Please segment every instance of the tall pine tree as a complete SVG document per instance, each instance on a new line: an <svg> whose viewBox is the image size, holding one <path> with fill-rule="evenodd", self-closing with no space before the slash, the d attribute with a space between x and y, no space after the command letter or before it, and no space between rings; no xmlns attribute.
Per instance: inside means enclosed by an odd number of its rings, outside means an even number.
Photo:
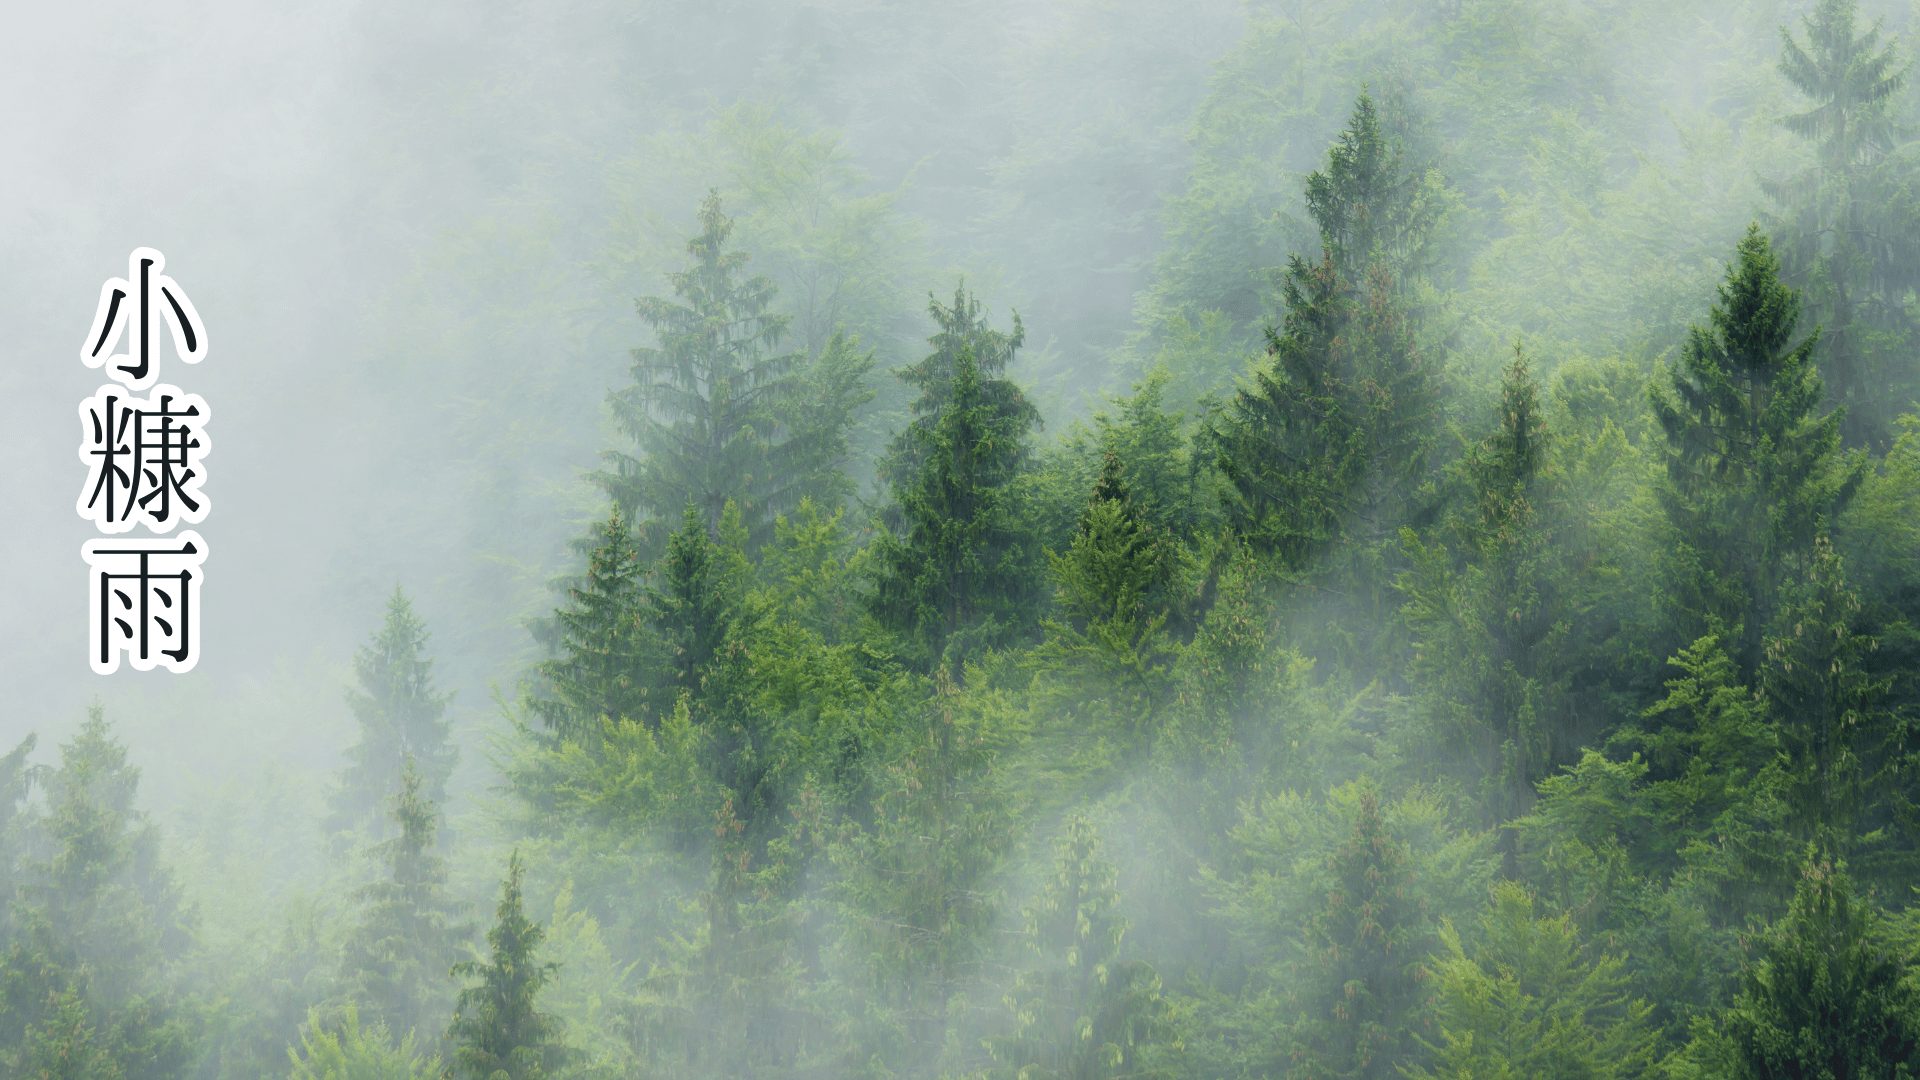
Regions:
<svg viewBox="0 0 1920 1080"><path fill-rule="evenodd" d="M1030 629L1041 556L1024 516L1020 479L1028 460L1026 437L1035 419L1030 406L1007 397L1001 380L987 378L968 345L954 359L951 385L931 424L916 422L906 431L910 451L895 458L917 460L917 469L896 483L898 526L880 536L876 551L878 585L871 604L877 619L900 635L908 656L925 670L943 662L958 674L967 658L988 647L1014 641Z"/></svg>
<svg viewBox="0 0 1920 1080"><path fill-rule="evenodd" d="M1838 415L1823 408L1823 385L1813 363L1817 334L1794 341L1800 310L1799 294L1779 280L1779 264L1766 237L1753 225L1741 241L1706 326L1691 329L1678 366L1656 377L1649 390L1654 412L1667 437L1666 482L1659 493L1674 534L1664 580L1674 649L1710 632L1722 637L1749 682L1760 669L1763 635L1777 608L1779 586L1811 554L1816 534L1848 501L1864 473L1864 459L1841 453Z"/></svg>
<svg viewBox="0 0 1920 1080"><path fill-rule="evenodd" d="M523 869L517 851L512 854L497 909L496 924L487 933L488 959L465 962L452 969L456 976L473 981L461 991L447 1036L452 1075L459 1080L537 1080L554 1075L571 1057L562 1040L559 1021L537 1009L537 994L552 980L556 966L536 958L545 931L525 916L522 900Z"/></svg>
<svg viewBox="0 0 1920 1080"><path fill-rule="evenodd" d="M410 757L418 768L425 797L437 804L445 801L447 783L457 757L444 715L450 696L434 689L431 659L426 655L427 629L402 590L397 587L388 602L383 626L354 659L358 685L347 697L358 724L358 739L347 752L348 762L333 797L331 823L336 830L358 829L378 820L392 795L400 789L404 764Z"/></svg>
<svg viewBox="0 0 1920 1080"><path fill-rule="evenodd" d="M437 812L423 792L423 780L410 758L403 767L401 787L389 804L398 832L374 850L385 874L361 890L359 922L347 941L342 964L349 995L363 1007L368 1020L381 1022L396 1039L412 1039L429 1049L441 1029L452 1000L451 968L458 961L464 934L453 918L453 906L446 894L447 867L436 851Z"/></svg>
<svg viewBox="0 0 1920 1080"><path fill-rule="evenodd" d="M670 517L691 502L711 529L729 500L740 507L756 545L770 535L775 515L798 501L802 477L788 467L792 434L778 418L798 388L799 354L777 352L789 320L773 310L776 287L765 277L745 277L747 254L729 246L733 223L723 212L718 194L711 191L699 210L700 233L686 245L692 265L669 276L675 298L647 297L637 300L637 310L659 343L633 350L632 384L609 397L616 419L635 447L635 453L609 452L612 468L600 480L628 514L648 518Z"/></svg>
<svg viewBox="0 0 1920 1080"><path fill-rule="evenodd" d="M1820 365L1832 394L1845 410L1840 424L1847 443L1883 446L1892 435L1892 419L1920 394L1920 379L1907 359L1920 335L1904 299L1920 282L1920 234L1909 224L1915 204L1911 161L1895 152L1903 134L1896 119L1897 96L1905 85L1907 68L1892 43L1883 40L1878 26L1859 28L1855 0L1821 0L1803 20L1804 43L1783 28L1780 71L1804 100L1805 108L1784 118L1788 129L1812 145L1814 163L1770 187L1783 215L1780 242L1784 274L1804 289L1813 318L1822 326Z"/></svg>
<svg viewBox="0 0 1920 1080"><path fill-rule="evenodd" d="M1370 97L1363 95L1329 157L1327 168L1308 177L1307 208L1319 229L1321 250L1315 261L1293 256L1282 277L1283 322L1267 331L1267 358L1256 366L1209 429L1217 462L1230 485L1229 516L1241 536L1297 571L1352 533L1364 542L1377 541L1398 528L1414 489L1426 474L1426 455L1439 395L1439 370L1414 339L1408 288L1421 263L1432 214L1428 179L1407 161L1398 141L1385 129Z"/></svg>
<svg viewBox="0 0 1920 1080"><path fill-rule="evenodd" d="M602 718L657 722L656 710L665 706L649 699L652 668L657 658L644 618L644 571L637 542L617 502L606 520L594 529L585 577L569 589L568 604L554 613L556 653L538 667L543 686L530 706L556 736L578 740L591 738Z"/></svg>

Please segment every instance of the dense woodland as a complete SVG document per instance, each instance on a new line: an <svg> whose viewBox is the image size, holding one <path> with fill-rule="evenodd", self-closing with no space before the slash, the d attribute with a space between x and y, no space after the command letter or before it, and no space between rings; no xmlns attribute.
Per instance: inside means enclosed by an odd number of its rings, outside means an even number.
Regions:
<svg viewBox="0 0 1920 1080"><path fill-rule="evenodd" d="M57 747L27 739L0 762L0 1074L23 1077L1021 1077L1894 1077L1920 1074L1920 229L1920 107L1902 15L1838 0L1768 6L1431 2L1256 8L1182 120L1190 159L1144 216L1159 223L1130 311L1064 328L934 264L909 213L856 178L832 135L744 103L680 139L677 243L633 311L595 313L635 347L605 398L600 458L553 462L534 452L475 483L506 523L552 511L514 492L567 485L573 542L536 570L543 588L496 616L521 636L476 727L455 724L442 672L484 653L484 634L427 624L409 584L368 620L340 710L355 724L297 856L255 854L231 836L267 805L174 831L142 808L142 772L102 706ZM1053 250L1076 215L1113 213L1033 139L994 164L1034 193L1002 207L1036 253L1029 280L1102 253ZM474 404L469 445L544 440L541 424L500 422L578 384L530 376L508 404ZM280 859L311 870L296 890L266 886L239 863ZM1717 42L1712 65L1664 44L1685 31Z"/></svg>

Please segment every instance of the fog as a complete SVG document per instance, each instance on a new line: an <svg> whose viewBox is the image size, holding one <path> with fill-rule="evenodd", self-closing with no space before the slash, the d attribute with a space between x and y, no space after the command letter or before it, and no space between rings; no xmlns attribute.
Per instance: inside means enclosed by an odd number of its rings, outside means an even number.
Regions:
<svg viewBox="0 0 1920 1080"><path fill-rule="evenodd" d="M1616 1075L1719 1075L1689 1024L1733 1006L1742 971L1732 936L1787 926L1800 863L1774 874L1697 854L1733 822L1857 870L1891 941L1911 942L1909 825L1906 734L1862 747L1857 820L1807 808L1781 765L1775 817L1714 804L1623 860L1642 900L1578 898L1565 865L1551 781L1644 758L1662 783L1669 658L1706 636L1757 643L1730 691L1780 710L1775 623L1821 585L1830 536L1875 694L1831 704L1903 733L1912 708L1912 448L1896 415L1913 407L1915 88L1851 99L1879 127L1844 159L1856 247L1795 246L1806 219L1791 180L1828 158L1781 120L1811 107L1779 67L1783 34L1835 2L1473 0L660 3L27 4L0 37L6 403L0 753L38 735L9 885L0 936L28 925L30 873L52 857L59 754L97 704L125 749L163 861L195 916L163 965L190 1052L115 1058L112 1075L280 1075L356 996L337 961L390 830L341 831L327 817L361 727L348 696L397 586L422 622L457 762L445 787L438 847L478 956L511 849L527 862L527 906L564 965L551 997L574 1056L535 1075L981 1075L1045 1060L1048 1075L1450 1075L1443 922L1467 935L1511 883L1590 960L1644 946L1704 911L1695 968L1629 971L1618 993L1660 1009L1624 1025L1648 1033ZM609 510L606 452L640 453L608 396L631 384L635 348L665 347L634 301L673 293L710 190L788 325L777 346L809 370L843 331L873 356L828 486L845 514L824 559L785 539L741 550L751 592L720 655L751 656L736 695L664 631L644 670L647 777L589 799L534 702L557 699L558 624ZM101 286L139 245L158 248L206 324L209 355L192 367L162 349L161 378L209 402L202 655L191 673L90 671L76 408L103 381L79 356ZM1685 376L1688 327L1704 325L1750 221L1770 237L1825 349L1851 349L1857 385L1818 351L1826 403L1858 421L1808 471L1855 478L1775 505L1813 506L1749 608L1677 581L1733 549L1732 498L1696 513L1647 390ZM1354 125L1361 96L1379 104L1420 239L1341 287L1395 311L1407 367L1359 378L1384 405L1349 433L1365 458L1317 541L1260 516L1233 436L1297 311L1287 259L1337 266L1305 187ZM915 505L889 471L945 413L893 372L920 363L960 282L993 328L1025 330L1004 372L966 351L1037 410L1006 489L1020 506L972 622L928 626L888 607ZM1101 1066L1053 1049L1009 1003L1032 989L1025 910L1055 877L1055 844L1084 813L1096 822L1127 927L1100 969L1151 974L1153 1008ZM1313 894L1376 801L1420 883L1417 1008L1376 987L1377 1054L1307 1027L1267 1057L1252 1033L1316 1015ZM1541 538L1521 558L1470 525L1516 344L1530 357L1553 456L1523 497ZM1103 459L1169 552L1120 632L1073 597L1123 594L1072 577L1101 499ZM954 896L981 898L966 948L869 941L892 903L869 869L940 864ZM670 744L676 695L711 748L749 728L747 759L699 775L725 810L685 826ZM978 820L907 856L890 846L925 824L883 794L939 768ZM1517 574L1529 637L1478 648L1477 590ZM715 946L728 887L790 913L753 923L792 953ZM462 980L439 971L413 1048L468 1076L448 1025ZM656 590L680 519L615 486ZM265 956L328 971L287 994L292 1019L244 1008ZM0 1072L28 1069L47 1014L0 999ZM1861 0L1853 37L1876 25L1905 70L1914 5ZM1167 459L1114 403L1160 372ZM953 759L919 757L918 717L960 715ZM128 993L72 975L102 1041ZM935 998L856 1007L932 964ZM737 1021L780 1047L714 1052ZM1425 398L1394 380L1424 363L1436 388ZM728 994L685 989L719 968L737 977ZM1369 193L1352 228L1389 228Z"/></svg>

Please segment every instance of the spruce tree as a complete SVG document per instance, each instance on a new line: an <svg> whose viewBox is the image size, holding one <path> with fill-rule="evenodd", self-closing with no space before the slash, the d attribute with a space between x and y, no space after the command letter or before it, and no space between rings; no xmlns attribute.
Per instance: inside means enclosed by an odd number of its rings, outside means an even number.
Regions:
<svg viewBox="0 0 1920 1080"><path fill-rule="evenodd" d="M774 517L798 501L802 477L788 467L792 434L778 419L798 389L798 354L778 352L789 319L773 310L776 287L765 277L745 277L748 254L729 246L734 223L723 213L718 192L710 192L699 209L700 233L687 243L691 266L670 276L674 297L644 297L636 307L658 344L633 349L632 384L609 397L616 419L634 445L634 453L608 452L613 469L601 476L602 483L629 515L642 519L669 517L691 502L709 529L715 528L728 501L739 505L754 547L770 536Z"/></svg>
<svg viewBox="0 0 1920 1080"><path fill-rule="evenodd" d="M1408 851L1386 826L1377 788L1368 780L1360 791L1350 833L1326 860L1331 885L1323 907L1305 918L1302 971L1311 972L1295 1055L1310 1077L1397 1078L1415 1048L1414 1035L1425 997L1421 967L1431 941L1427 915L1415 890Z"/></svg>
<svg viewBox="0 0 1920 1080"><path fill-rule="evenodd" d="M883 483L897 491L911 485L927 459L930 436L954 393L964 354L977 375L979 397L1004 417L1037 427L1040 416L1017 385L1005 377L1005 372L1024 340L1024 328L1016 312L1009 331L994 330L985 319L980 302L959 283L951 305L944 305L929 295L929 311L938 329L928 340L934 350L919 361L895 373L916 392L909 424L894 437L880 471Z"/></svg>
<svg viewBox="0 0 1920 1080"><path fill-rule="evenodd" d="M1786 916L1768 930L1763 954L1746 969L1735 1004L1719 1021L1722 1033L1707 1046L1720 1050L1718 1075L1765 1080L1786 1077L1908 1077L1920 1061L1920 994L1907 977L1906 965L1877 939L1877 916L1870 902L1858 896L1844 868L1817 857L1810 859Z"/></svg>
<svg viewBox="0 0 1920 1080"><path fill-rule="evenodd" d="M1554 670L1556 646L1567 630L1557 610L1559 576L1555 572L1552 537L1540 513L1548 437L1529 361L1518 349L1503 379L1496 430L1471 451L1464 464L1472 503L1455 527L1462 550L1456 559L1441 545L1426 546L1409 533L1415 563L1398 582L1407 599L1402 614L1412 634L1413 653L1408 668L1433 728L1433 744L1443 757L1461 759L1479 787L1479 802L1490 825L1523 815L1531 804L1535 785L1558 762L1570 761L1578 748L1566 732L1555 732L1551 722L1563 712L1564 681Z"/></svg>
<svg viewBox="0 0 1920 1080"><path fill-rule="evenodd" d="M452 987L447 975L459 957L463 931L454 921L452 905L446 895L447 867L436 851L437 812L423 792L423 780L410 758L403 767L401 786L389 805L398 833L374 850L385 875L361 890L358 923L347 942L343 960L344 981L370 1021L380 1022L397 1039L417 1039L428 1045L438 1034L451 1002Z"/></svg>
<svg viewBox="0 0 1920 1080"><path fill-rule="evenodd" d="M569 589L569 604L555 612L556 654L538 666L543 688L530 706L556 737L589 741L602 718L656 721L655 711L665 705L649 700L651 668L657 655L644 618L644 571L637 542L617 502L606 520L594 529L585 578Z"/></svg>
<svg viewBox="0 0 1920 1080"><path fill-rule="evenodd" d="M1283 322L1267 331L1267 357L1253 369L1209 429L1216 462L1229 483L1228 518L1244 538L1299 571L1356 529L1361 542L1377 541L1397 528L1422 477L1439 393L1439 372L1415 342L1406 290L1419 269L1430 219L1424 177L1409 165L1398 143L1384 128L1370 98L1363 94L1326 167L1307 180L1307 205L1321 235L1318 259L1291 258L1282 279Z"/></svg>
<svg viewBox="0 0 1920 1080"><path fill-rule="evenodd" d="M1802 20L1803 43L1783 27L1779 70L1805 101L1805 108L1784 118L1786 128L1812 145L1815 163L1769 188L1783 212L1780 243L1784 274L1804 288L1812 315L1822 328L1819 364L1834 397L1843 407L1841 430L1848 444L1883 446L1891 436L1893 418L1920 394L1920 381L1906 360L1920 334L1903 298L1920 282L1920 237L1909 223L1913 202L1908 190L1909 165L1892 155L1903 134L1896 119L1897 96L1905 86L1907 69L1893 42L1883 40L1878 26L1859 28L1855 0L1822 0Z"/></svg>
<svg viewBox="0 0 1920 1080"><path fill-rule="evenodd" d="M452 1076L460 1080L539 1080L555 1074L571 1056L561 1039L560 1023L537 1008L537 995L552 979L557 966L536 958L545 931L525 916L522 904L523 869L517 851L512 854L497 909L496 924L487 933L488 959L464 962L453 968L453 975L472 982L461 991L447 1035Z"/></svg>
<svg viewBox="0 0 1920 1080"><path fill-rule="evenodd" d="M1838 414L1823 409L1823 385L1813 363L1817 334L1794 341L1800 310L1799 294L1779 280L1779 264L1766 237L1753 225L1741 241L1706 326L1691 329L1678 366L1656 377L1649 390L1654 412L1666 435L1666 481L1659 494L1675 536L1667 558L1665 586L1674 648L1709 632L1722 637L1749 682L1760 669L1763 635L1777 608L1779 586L1811 553L1816 533L1845 506L1863 475L1865 460L1839 450Z"/></svg>
<svg viewBox="0 0 1920 1080"><path fill-rule="evenodd" d="M1889 680L1875 677L1865 666L1874 641L1856 630L1861 606L1857 593L1848 585L1841 559L1824 536L1818 538L1804 578L1784 589L1782 608L1767 642L1760 686L1762 697L1778 730L1783 759L1789 771L1788 793L1793 819L1801 835L1816 841L1826 850L1844 855L1871 828L1868 802L1875 794L1898 730L1884 704Z"/></svg>
<svg viewBox="0 0 1920 1080"><path fill-rule="evenodd" d="M171 1075L185 1071L193 1054L194 1016L176 994L175 977L192 941L191 925L172 874L161 861L158 830L135 805L140 777L97 704L75 736L61 746L58 767L40 771L37 784L44 793L44 809L30 821L20 864L8 868L5 902L16 928L0 963L0 1071L27 1076L35 1065L63 1062L98 1070L95 1075Z"/></svg>
<svg viewBox="0 0 1920 1080"><path fill-rule="evenodd" d="M1160 980L1149 964L1120 958L1127 921L1117 912L1116 869L1104 855L1098 835L1086 816L1074 815L1056 846L1051 876L1027 912L1026 939L1038 963L1019 977L1006 1003L1014 1015L1014 1031L990 1042L990 1050L1006 1075L1024 1080L1085 1080L1159 1075L1146 1059L1154 1042L1166 1034L1166 1008L1160 996Z"/></svg>
<svg viewBox="0 0 1920 1080"><path fill-rule="evenodd" d="M358 686L349 692L348 701L358 724L358 739L347 752L348 762L332 799L331 825L337 830L357 829L379 820L392 794L400 788L404 762L410 757L418 768L425 797L436 804L445 802L447 782L457 757L444 714L451 695L434 689L431 659L426 655L427 629L402 590L397 587L388 602L383 626L354 659Z"/></svg>
<svg viewBox="0 0 1920 1080"><path fill-rule="evenodd" d="M1571 917L1537 915L1534 897L1520 884L1504 881L1494 885L1491 905L1479 920L1478 934L1465 938L1450 925L1441 927L1441 950L1431 966L1440 1036L1433 1048L1433 1069L1415 1068L1407 1074L1419 1080L1469 1080L1481 1077L1581 1077L1596 1080L1630 1080L1652 1074L1658 1044L1646 1002L1630 996L1628 967L1620 957L1588 954Z"/></svg>
<svg viewBox="0 0 1920 1080"><path fill-rule="evenodd" d="M1014 407L977 364L971 346L962 346L954 362L951 387L932 424L916 422L906 432L917 469L895 486L899 525L881 536L876 546L877 588L872 600L874 615L902 638L908 656L924 670L943 663L958 674L968 656L1018 639L1029 631L1040 555L1026 521L1019 481L1028 459L1026 436L1034 420L1029 407Z"/></svg>

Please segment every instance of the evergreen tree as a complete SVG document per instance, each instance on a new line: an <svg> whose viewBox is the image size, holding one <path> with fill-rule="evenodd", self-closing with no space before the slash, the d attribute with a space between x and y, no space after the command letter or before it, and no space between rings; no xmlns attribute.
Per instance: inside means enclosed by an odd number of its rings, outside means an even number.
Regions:
<svg viewBox="0 0 1920 1080"><path fill-rule="evenodd" d="M681 527L671 535L647 593L646 617L666 643L671 692L704 697L710 689L707 684L743 617L744 590L750 567L737 545L724 544L714 537L719 524L710 527L698 507L688 502L683 512Z"/></svg>
<svg viewBox="0 0 1920 1080"><path fill-rule="evenodd" d="M929 455L930 437L954 394L964 355L974 370L980 398L1000 416L1030 426L1038 426L1039 415L1018 386L1005 377L1005 372L1024 340L1024 330L1017 313L1013 315L1011 331L994 330L985 320L979 301L960 282L950 307L929 296L929 309L938 329L928 340L934 351L919 361L895 372L916 392L910 423L895 436L881 468L881 481L896 491L912 485Z"/></svg>
<svg viewBox="0 0 1920 1080"><path fill-rule="evenodd" d="M1144 1060L1156 1039L1162 1037L1166 1019L1159 978L1148 964L1119 958L1127 921L1118 914L1114 865L1104 857L1098 836L1085 816L1074 815L1056 847L1052 874L1027 913L1027 942L1040 964L1020 976L1006 1002L1014 1016L1014 1032L989 1044L1006 1075L1026 1080L1091 1080L1162 1075Z"/></svg>
<svg viewBox="0 0 1920 1080"><path fill-rule="evenodd" d="M655 650L644 620L644 573L637 542L617 502L604 522L595 528L585 578L569 589L569 605L554 612L557 654L538 666L544 692L530 703L550 731L563 739L590 740L601 719L656 720L648 693Z"/></svg>
<svg viewBox="0 0 1920 1080"><path fill-rule="evenodd" d="M1001 737L992 714L984 714L942 671L936 671L933 699L897 733L897 744L873 766L875 792L869 827L851 831L830 853L843 872L838 888L848 918L845 944L868 978L850 986L868 1023L860 1029L862 1044L893 1047L900 1060L915 1063L935 1062L945 1053L955 1002L978 978L988 944L985 936L997 909L990 879L1011 839L1012 807L993 759ZM850 1061L864 1064L870 1051L849 1045Z"/></svg>
<svg viewBox="0 0 1920 1080"><path fill-rule="evenodd" d="M1386 827L1377 790L1369 783L1360 792L1350 835L1329 855L1327 866L1331 886L1323 908L1307 916L1302 959L1319 968L1295 1052L1306 1075L1320 1077L1388 1078L1397 1076L1415 1048L1416 1021L1425 997L1420 969L1429 932L1420 897L1415 892L1406 848Z"/></svg>
<svg viewBox="0 0 1920 1080"><path fill-rule="evenodd" d="M537 994L553 977L555 966L535 958L545 932L525 916L522 904L522 866L517 851L511 856L494 927L487 932L489 956L485 961L465 961L452 970L457 977L474 981L461 991L447 1035L452 1075L461 1080L538 1080L556 1073L570 1056L561 1039L559 1021L537 1009Z"/></svg>
<svg viewBox="0 0 1920 1080"><path fill-rule="evenodd" d="M0 961L0 1072L30 1076L34 1068L77 1069L76 1075L172 1076L184 1071L193 1057L196 1014L175 990L180 967L191 942L190 922L171 872L161 863L158 831L135 806L140 777L97 704L75 737L61 746L58 766L39 773L45 809L32 820L20 865L9 868L6 902L16 929Z"/></svg>
<svg viewBox="0 0 1920 1080"><path fill-rule="evenodd" d="M1282 278L1283 325L1267 330L1267 359L1255 366L1209 430L1218 464L1230 485L1229 518L1241 535L1296 571L1356 529L1362 542L1379 540L1397 527L1426 468L1426 449L1438 400L1439 373L1414 340L1406 294L1431 223L1425 178L1410 169L1398 144L1384 129L1371 99L1362 95L1324 170L1308 177L1306 204L1321 234L1319 259L1291 258Z"/></svg>
<svg viewBox="0 0 1920 1080"><path fill-rule="evenodd" d="M1664 581L1680 643L1713 632L1725 641L1749 681L1760 670L1763 635L1777 608L1779 586L1811 553L1816 533L1844 507L1864 474L1865 460L1839 451L1838 414L1821 411L1823 388L1813 360L1817 335L1793 342L1800 309L1799 295L1779 280L1779 262L1756 225L1743 238L1705 326L1691 329L1678 367L1655 379L1650 391L1654 412L1667 436L1666 483L1660 493L1674 536Z"/></svg>
<svg viewBox="0 0 1920 1080"><path fill-rule="evenodd" d="M1804 580L1787 587L1775 629L1767 642L1760 692L1779 729L1782 753L1790 771L1788 795L1797 830L1830 851L1844 853L1872 828L1868 802L1884 777L1895 730L1882 704L1889 684L1864 668L1873 640L1855 630L1861 606L1857 594L1847 585L1841 560L1824 536L1817 539Z"/></svg>
<svg viewBox="0 0 1920 1080"><path fill-rule="evenodd" d="M379 845L375 853L385 872L383 878L361 889L358 924L346 943L343 975L351 997L366 1007L368 1018L404 1040L435 1038L451 1003L451 986L446 976L460 955L463 932L453 921L451 904L445 894L448 869L435 851L437 816L434 806L423 796L421 776L409 758L404 765L400 789L390 802L398 834Z"/></svg>
<svg viewBox="0 0 1920 1080"><path fill-rule="evenodd" d="M1909 223L1913 200L1910 162L1893 155L1902 133L1895 117L1896 98L1905 85L1907 70L1892 42L1883 42L1878 25L1860 30L1855 0L1821 0L1803 20L1804 45L1783 27L1779 69L1808 106L1784 119L1785 127L1813 145L1815 163L1771 188L1784 213L1781 246L1785 275L1804 286L1813 318L1822 326L1820 365L1832 394L1843 408L1841 430L1848 443L1883 445L1890 437L1893 417L1913 401L1920 383L1905 360L1920 329L1906 312L1904 296L1920 283L1920 237Z"/></svg>
<svg viewBox="0 0 1920 1080"><path fill-rule="evenodd" d="M798 355L775 352L787 331L788 318L773 311L775 288L765 277L742 277L749 256L728 246L734 223L723 213L717 192L710 192L698 211L701 232L686 245L692 265L669 276L675 298L645 297L636 302L641 319L653 330L659 344L633 349L632 384L609 397L617 421L636 446L636 453L609 452L612 469L601 481L627 514L649 518L670 516L692 503L708 528L715 528L728 501L740 507L755 546L770 535L774 516L798 501L800 477L786 467L794 435L778 419L798 387Z"/></svg>
<svg viewBox="0 0 1920 1080"><path fill-rule="evenodd" d="M388 602L383 627L354 658L358 686L347 695L360 730L333 798L331 825L337 830L359 829L378 819L392 793L399 789L405 760L411 758L417 766L427 799L437 804L445 800L445 789L457 756L444 714L451 695L434 690L431 661L425 651L429 633L402 590L397 587Z"/></svg>
<svg viewBox="0 0 1920 1080"><path fill-rule="evenodd" d="M362 1026L357 1009L349 1005L335 1025L323 1025L317 1013L310 1016L297 1050L290 1046L286 1052L291 1065L287 1080L433 1080L443 1075L438 1058L417 1052L414 1035L407 1035L394 1044L388 1031L381 1025Z"/></svg>
<svg viewBox="0 0 1920 1080"><path fill-rule="evenodd" d="M1033 422L1030 407L1012 408L976 362L971 348L964 345L955 359L950 389L930 424L917 421L907 430L911 452L894 459L916 459L917 470L894 488L900 518L898 527L881 535L876 550L878 584L872 603L875 617L903 638L909 657L924 669L941 663L958 673L967 657L1025 635L1031 618L1039 555L1026 524L1019 481L1027 461L1026 435Z"/></svg>
<svg viewBox="0 0 1920 1080"><path fill-rule="evenodd" d="M1631 1078L1653 1075L1656 1045L1647 1004L1630 996L1624 960L1610 956L1587 957L1572 918L1536 916L1534 896L1518 883L1500 882L1494 886L1491 905L1481 918L1476 942L1471 951L1451 924L1441 928L1441 950L1432 971L1440 1036L1432 1069L1414 1068L1408 1075L1423 1079L1469 1080L1482 1077Z"/></svg>
<svg viewBox="0 0 1920 1080"><path fill-rule="evenodd" d="M1704 1031L1693 1052L1706 1074L1739 1078L1824 1077L1910 1077L1920 1062L1920 995L1906 976L1904 959L1891 955L1876 938L1877 917L1870 903L1857 896L1844 868L1819 858L1809 861L1787 914L1766 932L1764 954L1747 968L1735 1004L1718 1021L1719 1032Z"/></svg>
<svg viewBox="0 0 1920 1080"><path fill-rule="evenodd" d="M1578 746L1551 724L1563 711L1564 681L1553 668L1566 628L1559 616L1553 538L1539 512L1549 440L1528 359L1518 349L1502 383L1498 427L1465 460L1473 504L1458 527L1465 559L1452 558L1442 545L1425 546L1410 532L1405 540L1414 564L1400 579L1414 652L1408 668L1434 726L1433 743L1441 758L1461 757L1480 787L1478 802L1494 825L1524 814L1531 804L1535 785L1557 761L1570 761Z"/></svg>

